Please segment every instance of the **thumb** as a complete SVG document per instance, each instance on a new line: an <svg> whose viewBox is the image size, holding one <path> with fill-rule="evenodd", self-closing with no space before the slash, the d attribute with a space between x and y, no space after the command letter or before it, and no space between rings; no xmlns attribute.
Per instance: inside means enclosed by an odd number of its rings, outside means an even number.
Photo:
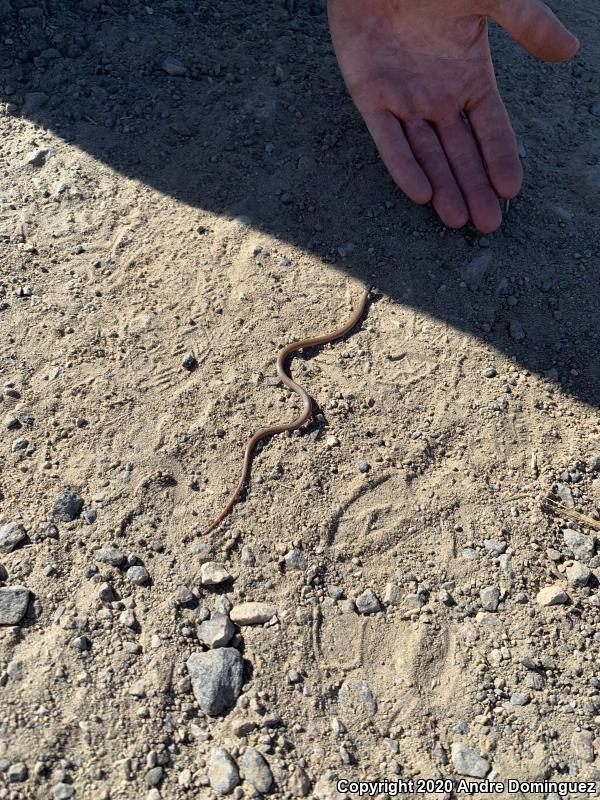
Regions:
<svg viewBox="0 0 600 800"><path fill-rule="evenodd" d="M574 56L579 48L579 40L566 29L545 3L540 0L492 0L489 15L509 33L520 45L537 58L548 61L564 61Z"/></svg>

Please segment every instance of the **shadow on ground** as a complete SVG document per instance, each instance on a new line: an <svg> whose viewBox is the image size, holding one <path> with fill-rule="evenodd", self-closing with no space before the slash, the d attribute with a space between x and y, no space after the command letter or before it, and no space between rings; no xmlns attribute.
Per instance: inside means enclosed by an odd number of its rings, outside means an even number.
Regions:
<svg viewBox="0 0 600 800"><path fill-rule="evenodd" d="M600 400L597 352L600 285L596 278L600 240L597 220L600 198L597 136L600 120L588 110L600 91L598 67L598 12L591 2L564 1L561 15L582 39L585 47L572 65L537 64L497 31L492 32L501 85L515 122L526 169L525 186L499 233L481 240L474 231L444 231L431 210L411 206L392 185L342 85L329 42L325 15L320 2L197 2L193 0L142 3L92 0L0 0L3 45L0 57L0 86L10 114L27 117L122 173L196 208L227 216L245 215L250 225L314 254L329 265L371 283L395 300L479 338L592 405Z"/></svg>

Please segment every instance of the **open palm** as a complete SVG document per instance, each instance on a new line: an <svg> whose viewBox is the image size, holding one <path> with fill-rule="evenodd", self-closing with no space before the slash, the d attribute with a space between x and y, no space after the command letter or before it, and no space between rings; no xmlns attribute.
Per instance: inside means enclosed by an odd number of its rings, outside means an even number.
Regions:
<svg viewBox="0 0 600 800"><path fill-rule="evenodd" d="M490 15L531 53L546 60L559 61L575 55L579 43L540 0L330 0L328 5L332 39L340 67L349 90L370 131L383 160L396 183L416 204L432 202L444 224L459 228L471 220L481 232L492 232L500 226L502 218L498 197L513 198L521 188L522 174L514 132L497 88L488 40L487 20Z"/></svg>

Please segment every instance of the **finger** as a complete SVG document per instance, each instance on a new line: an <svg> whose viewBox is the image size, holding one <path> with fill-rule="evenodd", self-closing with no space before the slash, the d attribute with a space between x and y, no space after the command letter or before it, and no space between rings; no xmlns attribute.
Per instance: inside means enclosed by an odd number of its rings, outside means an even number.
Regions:
<svg viewBox="0 0 600 800"><path fill-rule="evenodd" d="M433 187L433 205L441 219L448 227L459 228L467 224L469 215L465 201L453 174L443 149L437 136L430 124L424 121L405 123L407 137L413 152Z"/></svg>
<svg viewBox="0 0 600 800"><path fill-rule="evenodd" d="M540 0L491 0L489 14L497 22L523 47L534 56L547 61L564 61L574 56L579 48L579 40L566 29L544 2Z"/></svg>
<svg viewBox="0 0 600 800"><path fill-rule="evenodd" d="M471 218L476 227L483 233L490 233L498 229L502 220L498 199L486 173L479 150L473 137L461 116L454 119L437 125L436 130L457 181L467 202Z"/></svg>
<svg viewBox="0 0 600 800"><path fill-rule="evenodd" d="M494 90L474 106L468 109L469 122L475 135L488 170L489 177L498 195L504 198L511 198L517 195L521 187L523 174L522 167L519 157L516 138L507 112L498 92Z"/></svg>
<svg viewBox="0 0 600 800"><path fill-rule="evenodd" d="M431 201L432 195L432 187L427 177L415 159L402 128L401 124L395 116L387 111L364 113L365 121L382 159L395 182L406 195L414 202L418 204L425 204Z"/></svg>

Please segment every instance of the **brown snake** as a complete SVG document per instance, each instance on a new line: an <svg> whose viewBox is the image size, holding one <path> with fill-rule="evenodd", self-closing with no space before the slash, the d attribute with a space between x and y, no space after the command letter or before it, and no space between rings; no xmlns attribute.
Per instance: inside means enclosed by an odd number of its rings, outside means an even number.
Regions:
<svg viewBox="0 0 600 800"><path fill-rule="evenodd" d="M252 436L248 443L245 451L240 481L231 495L222 512L218 515L207 529L205 535L210 533L217 528L230 513L241 494L249 478L254 450L260 441L279 433L296 430L306 423L312 415L312 400L305 390L300 386L286 373L285 363L290 355L300 350L320 346L338 340L350 332L356 325L364 313L368 301L369 291L365 289L357 306L350 319L342 326L332 333L314 337L291 343L282 348L278 353L276 367L278 376L285 385L299 395L303 404L302 412L291 422L271 425L260 429Z"/></svg>

